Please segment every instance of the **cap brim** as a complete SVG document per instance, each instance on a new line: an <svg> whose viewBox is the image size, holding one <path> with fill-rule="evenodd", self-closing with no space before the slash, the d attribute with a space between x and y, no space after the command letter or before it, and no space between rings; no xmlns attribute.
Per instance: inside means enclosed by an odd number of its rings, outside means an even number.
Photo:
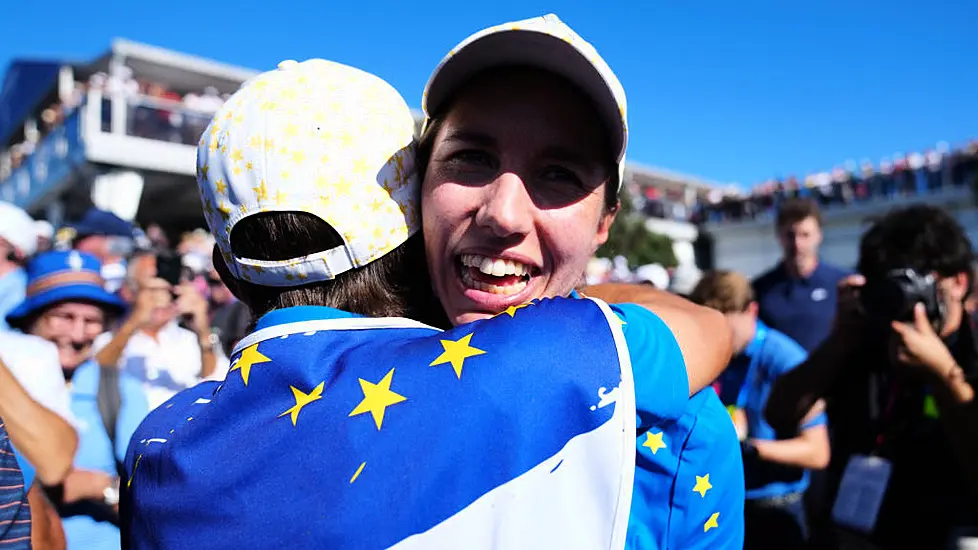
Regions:
<svg viewBox="0 0 978 550"><path fill-rule="evenodd" d="M477 39L461 48L439 66L428 82L422 107L427 117L438 114L443 105L456 91L477 74L491 68L506 66L527 66L540 68L563 77L575 84L593 101L602 119L606 123L618 163L624 158L625 129L623 125L620 108L611 86L592 63L575 47L567 41L546 33L527 29L499 31Z"/></svg>
<svg viewBox="0 0 978 550"><path fill-rule="evenodd" d="M116 314L122 314L127 310L127 304L120 298L99 287L91 286L80 287L76 286L65 286L67 287L56 288L27 298L7 314L6 321L11 326L19 326L21 322L41 309L57 303L68 301L77 301L90 302L107 309Z"/></svg>

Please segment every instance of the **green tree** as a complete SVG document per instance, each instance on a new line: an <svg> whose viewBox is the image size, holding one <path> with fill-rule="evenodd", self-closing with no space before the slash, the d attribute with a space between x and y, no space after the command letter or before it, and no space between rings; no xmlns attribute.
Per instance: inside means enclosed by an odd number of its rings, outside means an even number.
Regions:
<svg viewBox="0 0 978 550"><path fill-rule="evenodd" d="M621 209L609 232L609 237L606 243L597 250L596 256L604 258L613 258L618 255L622 255L627 259L629 266L633 269L642 265L657 263L667 268L677 266L677 261L673 251L672 240L667 236L652 232L646 228L644 217L637 213L627 192L620 193Z"/></svg>

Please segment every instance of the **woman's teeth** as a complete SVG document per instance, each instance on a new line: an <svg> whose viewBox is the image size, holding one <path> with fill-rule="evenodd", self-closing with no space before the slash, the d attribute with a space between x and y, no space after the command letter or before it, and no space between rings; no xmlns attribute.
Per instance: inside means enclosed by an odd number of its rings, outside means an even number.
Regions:
<svg viewBox="0 0 978 550"><path fill-rule="evenodd" d="M521 292L527 285L531 267L519 262L504 259L487 257L471 254L462 254L460 260L464 268L474 268L483 274L495 277L508 277L512 279L504 284L495 284L474 279L470 269L461 269L461 276L463 284L470 288L498 295L511 295Z"/></svg>
<svg viewBox="0 0 978 550"><path fill-rule="evenodd" d="M499 277L508 275L521 276L528 274L531 268L523 263L504 259L485 257L480 255L468 254L462 254L460 258L463 266L476 268L484 274L491 275Z"/></svg>

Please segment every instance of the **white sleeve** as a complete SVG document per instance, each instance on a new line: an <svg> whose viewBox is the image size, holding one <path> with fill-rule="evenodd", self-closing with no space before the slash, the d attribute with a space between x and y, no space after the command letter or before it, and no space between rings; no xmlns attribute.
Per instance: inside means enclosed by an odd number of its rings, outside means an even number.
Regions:
<svg viewBox="0 0 978 550"><path fill-rule="evenodd" d="M78 426L70 408L70 396L61 366L56 345L37 337L29 336L14 343L5 338L4 344L14 344L9 348L0 349L0 354L8 368L30 397L43 406L64 419L73 426Z"/></svg>
<svg viewBox="0 0 978 550"><path fill-rule="evenodd" d="M186 329L180 328L178 333L181 335L177 341L181 349L172 355L174 361L169 366L168 370L173 380L184 387L192 387L201 381L202 360L201 353L196 334Z"/></svg>

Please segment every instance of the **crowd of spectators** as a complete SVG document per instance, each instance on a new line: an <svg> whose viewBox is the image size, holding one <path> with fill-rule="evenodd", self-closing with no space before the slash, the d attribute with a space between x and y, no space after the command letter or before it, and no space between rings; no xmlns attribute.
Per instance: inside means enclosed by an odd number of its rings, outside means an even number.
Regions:
<svg viewBox="0 0 978 550"><path fill-rule="evenodd" d="M0 201L0 319L5 320L0 329L0 412L23 474L23 486L34 520L31 535L36 548L85 548L119 548L119 532L117 524L119 486L124 476L118 469L134 429L150 411L181 390L205 380L223 380L230 366L228 357L251 323L249 312L223 284L212 265L213 237L201 230L175 235L172 241L160 227L150 225L145 231L109 212L93 209L54 232L48 222L32 220L22 209Z"/></svg>
<svg viewBox="0 0 978 550"><path fill-rule="evenodd" d="M852 162L832 170L799 178L792 176L782 179L771 180L756 186L748 194L736 191L711 190L701 197L692 212L691 221L720 223L761 218L771 220L778 204L786 198L811 197L826 209L838 208L856 203L880 199L921 196L946 188L963 187L974 188L978 183L978 140L972 140L959 148L952 148L942 145L925 153L899 154L883 159L877 167L867 160L858 165Z"/></svg>
<svg viewBox="0 0 978 550"><path fill-rule="evenodd" d="M227 98L229 94L222 94L211 85L198 92L180 93L160 83L137 79L130 68L122 66L116 75L97 71L85 81L76 81L72 90L52 103L40 109L35 124L28 124L21 140L11 145L2 155L5 159L0 164L0 180L6 178L10 172L20 167L33 153L39 143L53 130L61 125L84 101L89 92L98 92L101 97L101 131L111 132L111 97L121 93L126 105L126 133L131 136L190 145L195 145L210 119Z"/></svg>

